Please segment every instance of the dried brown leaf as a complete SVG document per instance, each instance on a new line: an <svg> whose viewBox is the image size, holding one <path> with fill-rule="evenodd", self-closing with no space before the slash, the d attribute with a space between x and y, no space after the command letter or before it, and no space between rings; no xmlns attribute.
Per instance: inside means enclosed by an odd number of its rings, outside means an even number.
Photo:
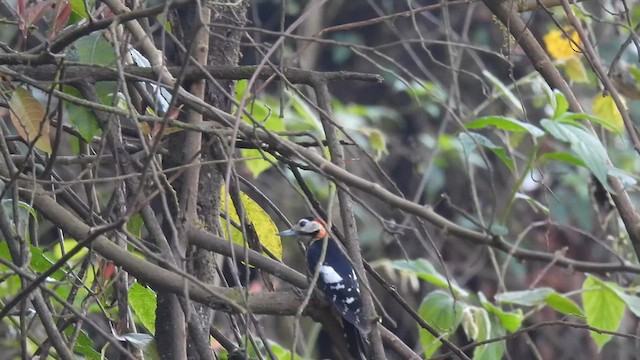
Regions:
<svg viewBox="0 0 640 360"><path fill-rule="evenodd" d="M31 143L36 139L35 147L40 150L47 153L51 153L52 149L50 138L50 128L44 107L33 97L29 91L19 86L13 93L9 103L11 111L10 118L19 135L26 141Z"/></svg>

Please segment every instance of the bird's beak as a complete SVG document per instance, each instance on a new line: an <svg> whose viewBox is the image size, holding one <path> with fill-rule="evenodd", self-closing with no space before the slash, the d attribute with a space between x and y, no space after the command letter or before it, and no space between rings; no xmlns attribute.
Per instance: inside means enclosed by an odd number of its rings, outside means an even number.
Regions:
<svg viewBox="0 0 640 360"><path fill-rule="evenodd" d="M296 236L299 234L297 230L293 229L289 229L278 233L279 236L284 237Z"/></svg>

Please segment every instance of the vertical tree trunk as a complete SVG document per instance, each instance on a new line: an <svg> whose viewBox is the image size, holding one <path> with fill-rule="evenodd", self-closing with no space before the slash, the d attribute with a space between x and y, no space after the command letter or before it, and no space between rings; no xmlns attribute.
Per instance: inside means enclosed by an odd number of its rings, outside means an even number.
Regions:
<svg viewBox="0 0 640 360"><path fill-rule="evenodd" d="M197 221L214 233L220 233L219 211L220 205L220 191L227 164L216 166L204 166L199 171L197 190L188 185L186 179L181 179L173 184L181 202L194 197L188 196L190 192L197 192ZM180 337L180 332L184 327L184 313L182 317L181 328L176 327L176 309L180 307L174 296L158 294L157 326L158 330L156 334L159 352L165 358L180 358L179 347L170 344ZM177 262L187 258L186 269L205 283L214 283L216 276L213 254L206 251L186 248L186 239L181 238L181 224L190 217L184 214L192 204L181 203L176 211L174 220L179 231L178 240L180 249L185 249L185 253L173 255ZM212 26L208 28L212 35L209 42L208 63L212 65L237 65L241 56L239 45L243 32L238 30L219 26ZM194 5L177 11L177 26L173 25L177 35L187 49L192 48L191 43L200 28L201 15L198 6ZM211 25L229 25L235 28L242 28L246 23L247 1L241 1L234 5L215 5L211 7ZM227 112L232 111L232 103L223 92L233 94L234 81L218 81L217 84L207 83L204 98L205 102ZM193 344L192 336L204 337L200 341L209 342L209 329L212 318L212 310L194 303L196 314L190 314L196 322L199 329L198 334L191 333L187 336L188 344L187 350L189 358L199 358ZM220 160L226 157L224 147L216 137L203 136L201 143L201 161ZM165 166L172 167L188 163L192 155L186 152L172 151L165 159ZM169 142L169 149L185 149L185 144L189 135L185 132L171 136ZM235 0L223 0L216 3L226 2L233 4ZM193 46L192 54L199 49ZM185 88L189 89L191 84L184 84ZM183 56L179 61L185 61Z"/></svg>

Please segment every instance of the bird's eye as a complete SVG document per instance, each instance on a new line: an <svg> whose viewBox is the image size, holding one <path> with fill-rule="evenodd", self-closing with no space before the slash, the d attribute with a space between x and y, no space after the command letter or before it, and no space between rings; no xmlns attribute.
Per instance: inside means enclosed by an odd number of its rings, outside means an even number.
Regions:
<svg viewBox="0 0 640 360"><path fill-rule="evenodd" d="M304 228L307 225L308 221L308 220L303 219L299 221L298 225L300 228Z"/></svg>

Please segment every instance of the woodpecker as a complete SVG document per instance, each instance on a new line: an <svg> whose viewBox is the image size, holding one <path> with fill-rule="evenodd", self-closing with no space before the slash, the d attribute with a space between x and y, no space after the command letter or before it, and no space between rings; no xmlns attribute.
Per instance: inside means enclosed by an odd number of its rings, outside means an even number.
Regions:
<svg viewBox="0 0 640 360"><path fill-rule="evenodd" d="M296 236L309 237L311 241L307 248L306 257L308 271L313 276L320 265L317 287L322 291L333 307L342 316L346 340L351 354L355 359L362 359L364 355L364 346L363 337L370 332L370 324L363 309L358 278L352 264L335 241L328 236L326 225L323 220L312 217L306 217L299 220L293 228L280 232L279 236ZM323 245L325 237L327 243L323 258Z"/></svg>

